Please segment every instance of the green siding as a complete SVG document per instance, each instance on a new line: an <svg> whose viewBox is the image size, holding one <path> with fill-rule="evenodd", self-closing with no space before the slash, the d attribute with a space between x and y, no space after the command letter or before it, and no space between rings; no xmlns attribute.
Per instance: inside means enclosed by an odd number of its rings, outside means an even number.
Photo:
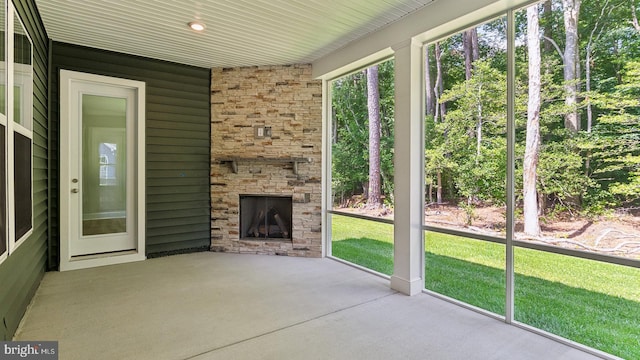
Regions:
<svg viewBox="0 0 640 360"><path fill-rule="evenodd" d="M56 132L52 138L52 149L58 155L58 84L59 70L63 69L131 79L146 82L146 142L147 236L146 240L148 257L164 253L178 253L196 249L208 249L210 242L210 210L209 177L210 143L210 70L67 44L54 42L52 46L52 67L51 71L52 115ZM56 230L52 232L52 255L59 256L58 208L59 200L54 192L52 202L52 221ZM55 180L52 186L57 186L57 168L59 161L53 162ZM51 263L58 264L57 257Z"/></svg>
<svg viewBox="0 0 640 360"><path fill-rule="evenodd" d="M4 340L10 340L14 334L25 311L38 286L46 268L48 232L47 214L48 204L48 133L49 129L48 114L48 38L33 0L14 0L17 12L23 21L33 42L34 48L33 60L34 64L33 161L33 209L34 219L32 235L13 253L0 265L0 338ZM13 191L10 184L9 191Z"/></svg>

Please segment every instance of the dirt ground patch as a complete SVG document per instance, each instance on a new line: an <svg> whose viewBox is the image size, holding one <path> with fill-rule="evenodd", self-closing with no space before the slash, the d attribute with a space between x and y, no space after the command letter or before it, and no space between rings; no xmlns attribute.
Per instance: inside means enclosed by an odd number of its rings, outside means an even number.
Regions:
<svg viewBox="0 0 640 360"><path fill-rule="evenodd" d="M540 237L534 238L528 238L522 233L523 225L520 219L516 219L515 228L517 240L530 241L579 250L595 252L610 255L640 259L640 216L636 214L620 214L612 216L603 216L591 219L581 218L554 219L540 218L540 224L542 233ZM505 209L497 207L482 207L474 209L470 225L467 221L469 214L462 208L452 205L436 205L425 208L425 223L429 225L483 233L489 235L504 237L506 222ZM370 216L393 219L393 210L389 208L377 209L367 209L366 207L346 208L341 207L334 210Z"/></svg>

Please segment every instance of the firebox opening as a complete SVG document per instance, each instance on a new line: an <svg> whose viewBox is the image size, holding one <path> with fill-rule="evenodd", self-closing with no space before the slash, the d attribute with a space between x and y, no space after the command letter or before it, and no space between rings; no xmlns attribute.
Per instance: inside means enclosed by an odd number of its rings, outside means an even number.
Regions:
<svg viewBox="0 0 640 360"><path fill-rule="evenodd" d="M243 195L240 195L240 239L247 240L292 240L292 196L286 196Z"/></svg>

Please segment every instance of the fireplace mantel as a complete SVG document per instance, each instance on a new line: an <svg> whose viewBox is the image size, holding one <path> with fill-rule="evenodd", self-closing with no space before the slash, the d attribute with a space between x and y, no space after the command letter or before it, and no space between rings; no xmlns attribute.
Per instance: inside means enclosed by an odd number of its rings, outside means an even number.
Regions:
<svg viewBox="0 0 640 360"><path fill-rule="evenodd" d="M298 163L310 163L312 159L304 157L273 158L261 157L228 157L226 158L218 158L212 160L222 163L229 163L232 169L233 173L238 173L238 162L255 162L271 164L283 164L290 163L293 165L292 170L295 175L298 175Z"/></svg>

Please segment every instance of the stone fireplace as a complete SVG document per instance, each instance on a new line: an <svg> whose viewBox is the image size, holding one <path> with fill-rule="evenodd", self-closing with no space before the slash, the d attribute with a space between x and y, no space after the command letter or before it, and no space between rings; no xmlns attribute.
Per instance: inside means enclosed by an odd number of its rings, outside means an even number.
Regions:
<svg viewBox="0 0 640 360"><path fill-rule="evenodd" d="M321 81L312 79L310 65L212 68L211 123L211 168L210 172L212 208L211 221L212 251L312 257L320 257L322 253L321 226L321 184L322 96Z"/></svg>

